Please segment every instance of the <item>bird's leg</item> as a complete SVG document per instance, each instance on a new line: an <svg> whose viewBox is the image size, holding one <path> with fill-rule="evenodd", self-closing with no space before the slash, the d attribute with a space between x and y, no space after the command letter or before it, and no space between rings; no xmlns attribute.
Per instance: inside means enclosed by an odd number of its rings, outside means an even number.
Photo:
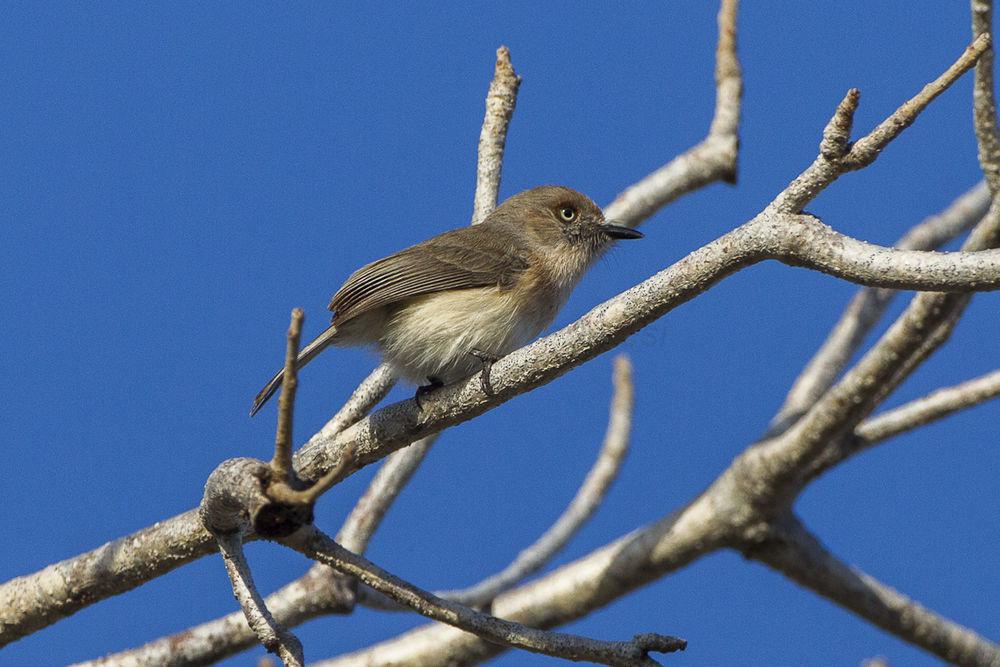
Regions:
<svg viewBox="0 0 1000 667"><path fill-rule="evenodd" d="M423 409L421 402L422 397L435 390L443 386L444 382L440 378L431 376L427 378L429 384L418 386L414 397L419 409Z"/></svg>
<svg viewBox="0 0 1000 667"><path fill-rule="evenodd" d="M490 381L490 375L493 363L499 360L499 357L490 354L477 349L473 349L468 353L480 360L481 382L481 386L484 393L490 396L494 394L493 388Z"/></svg>

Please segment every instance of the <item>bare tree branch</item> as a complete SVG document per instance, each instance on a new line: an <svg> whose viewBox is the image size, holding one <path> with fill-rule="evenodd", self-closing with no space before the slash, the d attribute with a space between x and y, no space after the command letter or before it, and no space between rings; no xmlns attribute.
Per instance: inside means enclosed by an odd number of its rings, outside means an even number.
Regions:
<svg viewBox="0 0 1000 667"><path fill-rule="evenodd" d="M860 422L925 360L947 340L970 299L969 295L924 293L916 296L904 312L874 346L842 379L825 394L776 446L793 459L803 462L807 475L793 483L798 488L819 471L828 468L826 461L842 461L850 454L851 434ZM973 252L996 247L1000 239L1000 207L995 199L983 219L974 229L962 247L967 257L990 254ZM977 122L977 136L980 146L990 141L988 135L996 134L996 127ZM980 34L973 43L989 46L988 34ZM995 269L987 269L995 278L1000 275ZM977 86L982 84L982 79L977 79ZM985 94L992 98L992 91Z"/></svg>
<svg viewBox="0 0 1000 667"><path fill-rule="evenodd" d="M763 542L743 550L746 556L765 563L801 585L814 591L893 634L921 647L951 664L990 667L1000 664L1000 647L975 633L938 615L869 576L838 560L796 519L789 517L783 521L775 522Z"/></svg>
<svg viewBox="0 0 1000 667"><path fill-rule="evenodd" d="M125 592L216 550L215 541L201 523L197 509L193 509L107 543L95 549L48 566L32 574L14 578L0 585L0 647L50 625L97 601Z"/></svg>
<svg viewBox="0 0 1000 667"><path fill-rule="evenodd" d="M277 423L274 455L271 462L271 467L277 479L284 483L292 481L292 434L295 393L297 388L297 366L296 362L304 315L301 309L296 308L292 312L291 321L287 336L286 352Z"/></svg>
<svg viewBox="0 0 1000 667"><path fill-rule="evenodd" d="M319 433L327 437L334 436L361 419L391 391L396 381L389 366L382 364L374 369L362 382L330 421L325 424Z"/></svg>
<svg viewBox="0 0 1000 667"><path fill-rule="evenodd" d="M317 478L337 465L349 447L358 454L350 469L354 469L378 459L418 438L471 418L517 395L558 377L575 366L618 344L643 326L704 291L730 273L780 251L780 225L770 224L780 216L762 216L697 250L673 266L598 307L567 328L506 357L495 365L493 374L494 396L483 395L476 381L447 387L432 397L422 412L410 401L384 408L332 438L326 428L314 437L296 456L298 471L305 480ZM0 637L13 639L22 628L47 614L48 605L34 597L14 601L20 606L13 612L1 603L5 612L19 617L21 622L5 627ZM105 585L101 597L128 590L146 578ZM152 562L153 571L166 555L162 554L136 553L133 557ZM28 576L19 580L19 586L37 586L38 580ZM88 596L89 591L83 595L87 602L73 605L73 611L100 598ZM932 261L946 274L952 268L951 263ZM11 600L3 594L12 590L9 585L0 588L0 603ZM953 255L951 259L967 264L970 258ZM935 286L953 284L947 277ZM882 276L876 276L876 284L887 284ZM38 628L56 619L50 615ZM911 263L909 269L920 269L919 263Z"/></svg>
<svg viewBox="0 0 1000 667"><path fill-rule="evenodd" d="M209 664L258 645L258 638L250 628L242 610L217 619L200 624L178 633L160 638L138 647L79 664L77 667L142 667L146 665L156 665L160 667L184 667L194 664ZM315 564L306 574L266 597L263 604L282 627L293 627L322 615L349 613L354 607L354 592L346 579L325 565Z"/></svg>
<svg viewBox="0 0 1000 667"><path fill-rule="evenodd" d="M632 641L608 642L572 635L544 631L492 616L437 597L385 571L361 557L348 551L314 528L307 528L283 540L284 544L359 580L382 593L428 617L472 633L491 642L572 660L584 660L611 665L636 665L647 666L659 664L649 657L650 652L671 652L684 649L687 643L677 638L654 634L637 635Z"/></svg>
<svg viewBox="0 0 1000 667"><path fill-rule="evenodd" d="M979 160L986 180L994 196L1000 195L1000 134L997 127L997 115L994 88L994 50L991 45L983 54L976 68L973 98L974 125L977 138ZM973 38L992 33L993 0L971 0L972 26Z"/></svg>
<svg viewBox="0 0 1000 667"><path fill-rule="evenodd" d="M1000 290L1000 250L964 248L962 252L937 252L894 249L863 242L836 232L813 216L800 215L782 219L779 236L774 241L776 258L789 265L808 267L859 284L919 290L957 292Z"/></svg>
<svg viewBox="0 0 1000 667"><path fill-rule="evenodd" d="M869 446L932 422L1000 396L1000 369L954 386L940 389L928 395L871 418L862 423L854 433Z"/></svg>
<svg viewBox="0 0 1000 667"><path fill-rule="evenodd" d="M537 541L522 551L515 560L500 572L466 589L434 592L439 597L471 607L485 606L500 594L539 570L563 548L593 514L603 500L609 487L617 476L628 450L634 400L634 391L631 375L631 364L624 354L616 358L613 377L615 391L612 399L608 427L602 448L597 459L573 499L559 518ZM376 594L366 595L363 589L358 597L361 604L394 611L406 609L384 596ZM391 455L394 457L407 450Z"/></svg>
<svg viewBox="0 0 1000 667"><path fill-rule="evenodd" d="M503 157L508 126L515 108L518 90L521 80L512 67L509 50L505 45L497 49L495 72L487 94L485 119L482 126L478 149L477 178L472 219L472 224L478 224L496 207L501 177Z"/></svg>
<svg viewBox="0 0 1000 667"><path fill-rule="evenodd" d="M915 96L901 106L867 135L851 144L849 142L853 116L860 98L860 93L856 88L848 92L825 130L821 151L816 160L779 195L768 207L771 212L798 213L823 190L844 173L864 167L874 161L885 147L903 131L912 124L923 110L962 75L974 66L977 60L990 45L990 35L980 35L942 75L927 85Z"/></svg>
<svg viewBox="0 0 1000 667"><path fill-rule="evenodd" d="M865 337L880 319L897 291L883 288L863 288L852 299L824 342L794 383L779 411L773 419L765 437L772 437L783 432L813 405L832 384L861 345ZM982 182L955 200L944 212L925 220L907 232L896 244L895 248L913 250L934 250L976 224L986 212L990 202L990 194L986 182Z"/></svg>
<svg viewBox="0 0 1000 667"><path fill-rule="evenodd" d="M154 664L166 667L179 667L193 663L205 664L217 661L252 647L258 642L241 612L236 612L132 649L80 664L88 666L136 666ZM324 564L316 563L302 576L266 597L264 603L278 623L285 627L293 627L322 615L349 613L354 608L355 594L353 582ZM392 502L415 471L433 442L433 437L416 442L388 457L347 519L337 539L362 552Z"/></svg>
<svg viewBox="0 0 1000 667"><path fill-rule="evenodd" d="M736 183L739 139L738 132L742 91L742 77L736 41L737 0L722 0L718 17L718 36L715 71L716 89L716 106L707 138L623 191L604 211L607 218L632 227L638 225L662 207L683 195L719 180Z"/></svg>
<svg viewBox="0 0 1000 667"><path fill-rule="evenodd" d="M864 421L856 428L853 437L835 447L828 447L811 466L809 478L818 476L847 459L893 437L987 401L1000 395L1000 370L951 387L944 388Z"/></svg>
<svg viewBox="0 0 1000 667"><path fill-rule="evenodd" d="M238 532L226 535L216 535L217 539L233 588L233 592L246 618L247 623L254 632L260 642L268 651L278 655L286 667L303 667L304 661L302 645L296 636L277 623L267 608L253 581L250 569L245 558L242 545L242 537Z"/></svg>

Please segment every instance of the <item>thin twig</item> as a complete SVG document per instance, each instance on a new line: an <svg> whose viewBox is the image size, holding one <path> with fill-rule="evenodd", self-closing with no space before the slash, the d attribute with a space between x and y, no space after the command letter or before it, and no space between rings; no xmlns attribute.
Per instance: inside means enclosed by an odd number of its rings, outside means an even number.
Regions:
<svg viewBox="0 0 1000 667"><path fill-rule="evenodd" d="M990 45L990 35L980 35L946 71L934 81L926 85L919 93L902 105L867 135L857 140L840 156L837 151L821 152L814 162L781 193L768 207L773 212L798 213L823 190L835 181L842 174L871 164L888 144L913 123L923 110L963 74L972 68ZM829 147L847 143L846 133L850 131L860 92L853 88L845 97L827 127L822 146Z"/></svg>
<svg viewBox="0 0 1000 667"><path fill-rule="evenodd" d="M271 463L271 467L277 479L287 483L291 480L292 468L292 449L293 417L295 394L297 387L297 358L304 315L301 309L297 308L292 311L290 326L287 335L287 345L277 423L274 454Z"/></svg>
<svg viewBox="0 0 1000 667"><path fill-rule="evenodd" d="M495 72L486 97L486 112L481 131L478 149L477 178L472 219L473 225L482 221L496 206L500 183L504 150L508 127L516 105L517 94L521 79L515 72L511 63L509 50L505 45L497 48Z"/></svg>
<svg viewBox="0 0 1000 667"><path fill-rule="evenodd" d="M886 146L914 122L921 112L939 95L947 89L961 76L976 65L980 58L991 49L991 38L989 34L979 34L952 66L934 81L926 85L920 92L881 123L867 135L855 141L851 149L845 158L845 166L851 169L858 169L872 163Z"/></svg>
<svg viewBox="0 0 1000 667"><path fill-rule="evenodd" d="M871 418L861 423L854 434L870 445L911 430L1000 396L1000 369L951 387L939 389L927 395Z"/></svg>
<svg viewBox="0 0 1000 667"><path fill-rule="evenodd" d="M247 623L254 632L262 645L270 652L278 655L285 667L301 667L304 663L302 645L295 635L280 626L270 613L263 599L257 590L243 552L242 537L238 534L234 533L227 535L217 535L216 539L232 584L234 595L244 613Z"/></svg>
<svg viewBox="0 0 1000 667"><path fill-rule="evenodd" d="M345 574L355 577L376 590L411 608L422 615L472 633L491 642L557 657L573 660L584 660L611 665L634 665L649 666L659 664L649 657L649 652L672 652L685 649L687 643L681 639L655 634L638 635L631 641L609 642L572 635L541 630L498 618L437 597L389 573L363 558L346 550L314 527L309 527L282 541L288 546Z"/></svg>

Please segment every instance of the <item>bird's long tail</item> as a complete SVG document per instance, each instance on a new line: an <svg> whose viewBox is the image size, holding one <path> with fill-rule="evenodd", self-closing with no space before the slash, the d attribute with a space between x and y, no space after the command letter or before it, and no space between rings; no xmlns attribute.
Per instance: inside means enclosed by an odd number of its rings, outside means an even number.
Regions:
<svg viewBox="0 0 1000 667"><path fill-rule="evenodd" d="M296 360L296 369L300 368L309 362L320 352L332 343L333 339L338 332L335 326L331 325L311 342L300 351ZM255 415L280 387L283 381L284 368L282 368L261 390L254 399L250 412L251 417Z"/></svg>

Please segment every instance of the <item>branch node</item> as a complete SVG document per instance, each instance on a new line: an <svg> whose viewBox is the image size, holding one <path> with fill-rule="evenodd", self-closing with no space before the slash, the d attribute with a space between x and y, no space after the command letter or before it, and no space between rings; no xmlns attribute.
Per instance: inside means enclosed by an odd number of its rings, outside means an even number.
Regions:
<svg viewBox="0 0 1000 667"><path fill-rule="evenodd" d="M820 146L820 151L824 158L832 162L838 161L850 152L851 144L851 134L854 116L860 101L860 89L851 87L839 104L833 116L824 129L823 136Z"/></svg>
<svg viewBox="0 0 1000 667"><path fill-rule="evenodd" d="M633 641L638 648L646 655L650 652L669 653L686 650L687 645L687 641L681 638L653 633L643 633L634 636Z"/></svg>

